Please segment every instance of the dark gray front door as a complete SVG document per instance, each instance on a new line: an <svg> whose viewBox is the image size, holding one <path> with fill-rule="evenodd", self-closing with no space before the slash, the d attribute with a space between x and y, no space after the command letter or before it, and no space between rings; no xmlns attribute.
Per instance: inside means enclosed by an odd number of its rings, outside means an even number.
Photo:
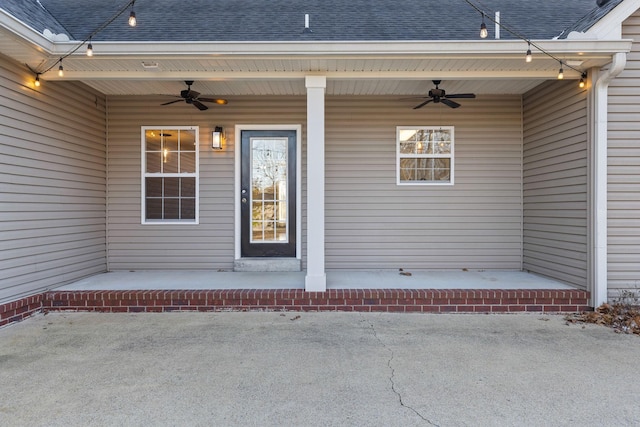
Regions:
<svg viewBox="0 0 640 427"><path fill-rule="evenodd" d="M290 130L277 131L271 130L246 130L241 132L241 253L242 257L296 257L296 131Z"/></svg>

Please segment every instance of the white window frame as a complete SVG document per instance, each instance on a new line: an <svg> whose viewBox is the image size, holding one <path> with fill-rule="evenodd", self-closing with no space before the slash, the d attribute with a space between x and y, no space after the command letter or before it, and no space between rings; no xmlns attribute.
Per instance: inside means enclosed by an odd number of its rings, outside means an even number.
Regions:
<svg viewBox="0 0 640 427"><path fill-rule="evenodd" d="M426 186L450 186L454 185L455 155L454 143L455 137L454 130L454 126L396 126L396 170L397 185L402 186ZM400 148L400 133L405 130L447 131L450 135L450 153L438 154L402 154ZM447 181L401 181L401 159L408 158L430 158L434 159L441 158L450 159L450 179Z"/></svg>
<svg viewBox="0 0 640 427"><path fill-rule="evenodd" d="M199 160L199 126L141 126L141 224L146 225L195 225L199 224ZM146 130L170 131L173 130L193 130L195 134L195 173L147 173L146 154ZM191 177L195 177L195 219L181 220L170 219L166 220L150 219L146 219L146 177L156 177L169 178L176 177L180 178Z"/></svg>

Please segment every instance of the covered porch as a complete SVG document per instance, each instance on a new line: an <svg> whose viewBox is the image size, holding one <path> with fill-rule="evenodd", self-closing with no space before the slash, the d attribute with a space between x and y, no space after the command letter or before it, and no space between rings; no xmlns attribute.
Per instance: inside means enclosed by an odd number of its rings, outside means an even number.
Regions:
<svg viewBox="0 0 640 427"><path fill-rule="evenodd" d="M321 293L350 289L502 289L539 289L537 284L477 277L470 281L444 270L434 274L433 269L529 270L559 280L550 289L580 289L592 297L591 306L601 304L606 286L601 271L606 259L599 237L607 224L598 217L602 176L592 172L604 161L594 148L602 145L602 128L591 129L589 118L607 115L593 89L600 80L599 69L628 46L608 41L592 42L586 52L583 40L542 41L544 48L589 71L587 89L578 90L577 80L584 76L567 68L564 82L557 81L554 58L539 56L533 64L523 62L521 42L498 40L474 44L441 42L340 43L336 46L303 44L273 42L257 62L258 47L245 45L240 56L234 43L215 45L220 55L207 58L203 71L183 69L150 74L139 70L139 59L120 60L122 73L98 71L81 56L70 58L77 80L106 95L109 107L107 247L107 271L118 272L175 268L193 274L190 269L211 268L191 283L204 283L203 290L290 289ZM295 260L303 271L280 276L264 273L234 276L229 265L243 260L241 166L244 162L241 133L247 129L291 129L297 129L297 153L296 212ZM221 151L200 150L202 178L200 217L197 227L142 225L130 213L139 208L139 200L130 193L137 180L139 148L133 147L138 125L161 122L199 125L204 148L209 127L228 129ZM413 124L456 127L456 186L399 186L395 181L396 129ZM230 104L203 114L191 108L163 107L165 99L154 94L179 92L186 74L195 81L200 92L228 97ZM415 110L416 100L404 98L425 95L437 80L444 79L448 92L478 94L460 110L436 108ZM157 61L162 70L171 59L182 58L182 45L168 43ZM341 273L350 268L366 269L385 268L393 272ZM106 68L113 60L106 43L100 61ZM170 281L166 288L151 284L146 290L185 289ZM400 275L396 266L409 266L412 276ZM279 70L278 63L287 64L288 71Z"/></svg>

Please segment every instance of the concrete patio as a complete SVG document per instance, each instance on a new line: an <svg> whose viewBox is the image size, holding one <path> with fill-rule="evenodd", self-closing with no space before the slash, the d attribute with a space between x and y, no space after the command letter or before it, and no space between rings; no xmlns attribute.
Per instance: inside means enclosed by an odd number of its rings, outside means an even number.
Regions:
<svg viewBox="0 0 640 427"><path fill-rule="evenodd" d="M618 334L603 326L566 324L562 316L538 314L498 315L420 315L380 313L187 313L146 314L51 313L37 316L0 330L0 425L9 426L374 426L627 426L640 425L640 382L634 381L640 344L638 336Z"/></svg>

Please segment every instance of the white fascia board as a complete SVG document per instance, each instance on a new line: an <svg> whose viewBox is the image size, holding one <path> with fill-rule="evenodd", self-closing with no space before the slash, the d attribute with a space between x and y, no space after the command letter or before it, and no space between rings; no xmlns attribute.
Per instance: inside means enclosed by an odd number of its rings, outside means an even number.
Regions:
<svg viewBox="0 0 640 427"><path fill-rule="evenodd" d="M47 38L41 33L24 23L0 8L0 27L5 29L16 36L23 41L30 43L38 50L42 50L49 54L55 52L55 43Z"/></svg>
<svg viewBox="0 0 640 427"><path fill-rule="evenodd" d="M552 67L547 70L520 70L498 71L469 70L427 71L422 70L414 71L391 71L387 72L375 71L323 71L323 76L330 79L382 80L386 79L419 80L439 79L446 75L446 80L494 80L498 78L505 80L515 80L528 79L547 80L556 78L558 69ZM185 71L155 72L151 73L143 71L113 71L107 70L85 71L76 71L69 69L62 78L55 73L47 74L46 81L87 79L92 80L173 80L184 81ZM230 80L240 81L245 80L294 80L303 79L310 75L308 71L234 72L217 72L213 75L211 71L188 71L189 77L195 80L219 81ZM580 73L566 68L565 73L565 79L580 79Z"/></svg>
<svg viewBox="0 0 640 427"><path fill-rule="evenodd" d="M485 41L468 40L464 41L414 41L340 42L266 42L262 41L250 42L105 42L93 41L95 55L103 57L129 57L133 56L174 57L197 57L214 55L220 57L310 56L321 57L357 56L384 57L399 57L486 58L495 55L522 55L527 46L527 42L500 40ZM561 40L531 41L542 49L552 54L609 55L620 52L628 52L631 47L631 40ZM51 54L60 55L69 51L79 43L67 42L57 42ZM77 51L76 55L84 55L84 52Z"/></svg>
<svg viewBox="0 0 640 427"><path fill-rule="evenodd" d="M618 5L583 34L584 37L589 37L601 40L619 40L622 36L622 26L623 22L640 9L640 0L625 0Z"/></svg>

